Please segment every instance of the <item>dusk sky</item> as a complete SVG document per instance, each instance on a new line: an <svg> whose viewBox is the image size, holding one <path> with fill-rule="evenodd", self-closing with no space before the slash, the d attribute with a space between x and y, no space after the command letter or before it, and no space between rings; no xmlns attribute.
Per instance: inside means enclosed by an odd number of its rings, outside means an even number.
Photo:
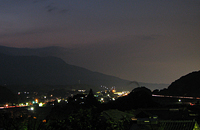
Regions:
<svg viewBox="0 0 200 130"><path fill-rule="evenodd" d="M68 54L67 63L75 65L106 74L112 75L123 79L153 83L165 83L169 84L182 76L191 72L200 70L200 0L0 0L0 45L9 47L28 48L36 48L52 46L57 46L64 47L71 52L72 60Z"/></svg>

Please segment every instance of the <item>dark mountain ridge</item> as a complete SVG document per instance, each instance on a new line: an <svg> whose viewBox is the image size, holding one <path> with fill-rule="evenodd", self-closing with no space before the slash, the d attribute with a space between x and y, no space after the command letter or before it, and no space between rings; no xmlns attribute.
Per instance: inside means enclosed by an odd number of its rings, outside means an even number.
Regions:
<svg viewBox="0 0 200 130"><path fill-rule="evenodd" d="M183 76L177 80L171 83L172 84L168 87L169 93L172 93L173 95L177 94L181 95L180 94L184 96L199 96L200 98L200 71L197 71L190 73L184 76Z"/></svg>
<svg viewBox="0 0 200 130"><path fill-rule="evenodd" d="M0 68L0 84L12 85L16 84L20 84L24 85L29 84L33 84L37 85L38 84L59 85L65 85L81 83L84 84L89 84L97 86L103 85L108 86L118 85L120 87L124 85L128 82L130 81L126 80L123 80L119 78L112 76L105 75L97 72L93 72L89 70L79 67L65 63L63 60L55 57L49 57L27 56L13 56L2 54L0 54L0 59L1 63Z"/></svg>
<svg viewBox="0 0 200 130"><path fill-rule="evenodd" d="M192 72L184 76L183 76L171 83L167 89L164 89L159 92L154 91L154 94L162 94L167 95L184 96L189 96L200 97L200 71L196 71Z"/></svg>
<svg viewBox="0 0 200 130"><path fill-rule="evenodd" d="M0 53L7 54L7 55L20 56L34 56L32 55L37 56L43 57L50 56L55 56L59 54L63 51L67 49L59 47L56 46L52 46L43 48L18 48L12 47L0 46Z"/></svg>
<svg viewBox="0 0 200 130"><path fill-rule="evenodd" d="M9 89L3 86L0 86L0 104L4 104L10 102L16 102L17 100L17 95L15 94Z"/></svg>
<svg viewBox="0 0 200 130"><path fill-rule="evenodd" d="M78 80L79 82L88 84L89 81L91 83L90 84L110 86L119 86L123 87L123 90L128 90L132 91L133 87L139 87L135 84L130 84L130 81L121 79L114 76L111 76L103 74L98 72L94 72L84 68L67 64L69 62L66 61L71 60L77 60L75 55L74 57L74 52L70 49L54 46L42 48L18 48L10 47L0 46L0 53L1 53L12 56L24 56L27 58L29 58L25 56L29 56L36 60L37 58L33 56L39 56L40 58L44 58L47 63L46 58L47 58L51 59L53 55L53 58L58 57L60 64L62 63L62 67L64 67L64 63L71 67L68 68L68 70L74 68L72 69L76 71L77 72L72 74L68 74L68 77L71 76L67 80L67 76L65 79L61 78L54 78L58 80L56 81L51 81L47 84L55 82L54 83L54 84L59 82L59 84L79 83ZM168 84L164 84L148 83L139 82L139 86L144 86L152 90L156 89L160 89L168 87ZM49 66L48 65L49 69L53 67L53 63L55 67L55 65L55 63L51 62L52 63L48 62ZM86 73L88 74L81 72L81 73L76 73L80 72L80 69L88 72L88 71L92 72L92 74L90 73ZM42 78L37 78L37 82L34 82L34 80L28 83L39 83L40 79L42 80ZM88 77L86 78L83 80L82 78L75 76L77 74L80 76L81 74L83 78L84 77ZM45 65L40 66L37 62L37 69L39 66L47 69ZM33 66L33 64L37 61L30 61L33 63L30 65L26 65L26 67L29 66ZM58 71L62 71L59 66L57 73L58 74ZM43 78L45 73L38 75L39 77L43 75ZM27 71L25 75L30 75ZM64 72L58 75L65 75L67 74L63 74ZM74 74L74 79L72 79L72 78ZM25 69L24 67L23 71L23 73ZM35 69L36 73L40 73L36 71ZM57 72L51 71L55 73ZM92 77L90 80L88 79ZM57 68L59 65L56 66ZM50 74L49 76L46 77L50 77ZM1 80L0 83L2 83ZM77 70L74 69L76 68ZM99 78L94 78L97 77Z"/></svg>

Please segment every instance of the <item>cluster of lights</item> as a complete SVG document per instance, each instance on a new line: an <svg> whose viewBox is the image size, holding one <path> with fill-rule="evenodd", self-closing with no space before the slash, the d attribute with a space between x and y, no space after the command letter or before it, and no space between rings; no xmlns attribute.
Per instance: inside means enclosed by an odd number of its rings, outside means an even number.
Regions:
<svg viewBox="0 0 200 130"><path fill-rule="evenodd" d="M101 85L102 88L109 89L105 86L103 86Z"/></svg>
<svg viewBox="0 0 200 130"><path fill-rule="evenodd" d="M30 93L25 91L24 94L29 94ZM18 95L20 95L21 94L21 92L18 92ZM22 93L23 93L23 92Z"/></svg>
<svg viewBox="0 0 200 130"><path fill-rule="evenodd" d="M24 104L22 103L20 103L19 106L24 106Z"/></svg>
<svg viewBox="0 0 200 130"><path fill-rule="evenodd" d="M85 92L87 90L78 90L78 92Z"/></svg>
<svg viewBox="0 0 200 130"><path fill-rule="evenodd" d="M128 91L122 91L122 94L127 94L131 92Z"/></svg>

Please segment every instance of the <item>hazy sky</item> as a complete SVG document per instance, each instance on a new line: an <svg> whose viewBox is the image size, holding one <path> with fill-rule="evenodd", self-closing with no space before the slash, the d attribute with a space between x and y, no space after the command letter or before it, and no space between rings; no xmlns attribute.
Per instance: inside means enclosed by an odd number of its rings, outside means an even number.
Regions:
<svg viewBox="0 0 200 130"><path fill-rule="evenodd" d="M80 66L92 70L119 77L124 79L155 83L170 83L177 79L181 76L194 71L200 70L200 0L0 0L0 45L12 47L25 48L23 47L34 48L53 46L60 46L69 49L73 52L73 59L68 58L68 63Z"/></svg>

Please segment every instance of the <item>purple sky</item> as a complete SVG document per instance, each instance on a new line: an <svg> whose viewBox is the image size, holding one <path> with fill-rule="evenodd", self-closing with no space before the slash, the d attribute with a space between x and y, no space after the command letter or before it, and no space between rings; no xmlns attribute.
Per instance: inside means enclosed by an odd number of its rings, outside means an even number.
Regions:
<svg viewBox="0 0 200 130"><path fill-rule="evenodd" d="M64 47L73 51L73 59L68 58L68 63L80 66L92 70L130 80L154 83L170 83L182 76L193 71L200 70L200 0L113 0L0 0L0 45L11 47L27 48L37 48L51 46L59 46Z"/></svg>

